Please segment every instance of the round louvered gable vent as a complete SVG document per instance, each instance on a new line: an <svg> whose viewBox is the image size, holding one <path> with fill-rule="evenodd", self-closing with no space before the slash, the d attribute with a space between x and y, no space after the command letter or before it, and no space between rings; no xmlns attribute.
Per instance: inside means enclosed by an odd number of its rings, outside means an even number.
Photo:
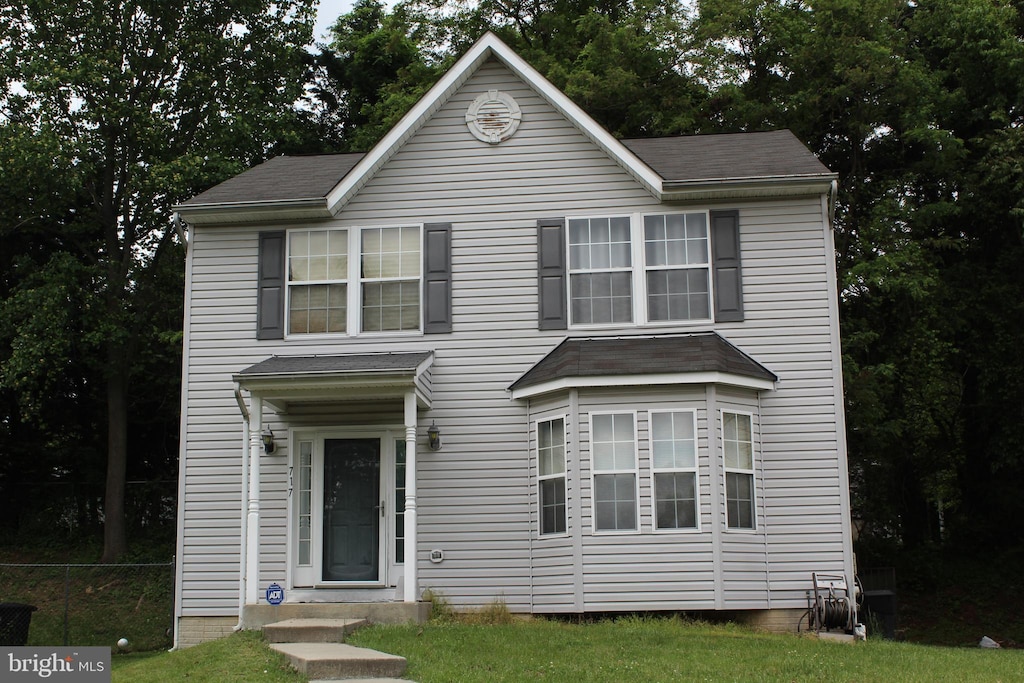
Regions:
<svg viewBox="0 0 1024 683"><path fill-rule="evenodd" d="M466 114L466 120L469 130L477 139L492 144L497 144L510 138L516 131L522 118L521 110L515 100L507 94L496 90L492 90L477 97L470 106Z"/></svg>

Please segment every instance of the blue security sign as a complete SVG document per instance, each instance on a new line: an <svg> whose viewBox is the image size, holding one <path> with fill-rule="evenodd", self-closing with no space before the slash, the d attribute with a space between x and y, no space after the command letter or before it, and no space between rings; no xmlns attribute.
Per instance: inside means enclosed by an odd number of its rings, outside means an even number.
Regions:
<svg viewBox="0 0 1024 683"><path fill-rule="evenodd" d="M282 603L284 599L284 590L278 583L271 583L266 590L266 601L271 605L278 605Z"/></svg>

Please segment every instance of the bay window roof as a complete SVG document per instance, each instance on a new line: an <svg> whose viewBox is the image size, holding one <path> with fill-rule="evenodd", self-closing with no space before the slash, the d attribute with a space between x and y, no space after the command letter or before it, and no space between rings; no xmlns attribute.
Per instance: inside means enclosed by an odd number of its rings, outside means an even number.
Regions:
<svg viewBox="0 0 1024 683"><path fill-rule="evenodd" d="M567 338L509 387L513 398L526 398L555 391L578 387L715 383L758 389L773 389L777 379L776 375L715 332L676 335L585 338Z"/></svg>

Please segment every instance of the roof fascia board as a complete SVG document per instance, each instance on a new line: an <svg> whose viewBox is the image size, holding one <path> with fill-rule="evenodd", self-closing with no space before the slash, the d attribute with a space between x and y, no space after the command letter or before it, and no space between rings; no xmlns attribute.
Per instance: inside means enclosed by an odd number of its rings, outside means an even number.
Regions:
<svg viewBox="0 0 1024 683"><path fill-rule="evenodd" d="M718 198L726 199L776 197L815 196L830 193L833 176L829 175L801 178L788 177L768 178L732 179L709 181L686 181L666 182L662 198L666 201L703 200Z"/></svg>
<svg viewBox="0 0 1024 683"><path fill-rule="evenodd" d="M684 385L711 384L726 385L757 390L773 390L777 387L775 381L730 373L713 371L709 372L670 373L634 375L567 377L522 388L510 390L512 399L525 399L557 391L582 388L630 387L644 385Z"/></svg>
<svg viewBox="0 0 1024 683"><path fill-rule="evenodd" d="M307 199L236 202L229 203L178 205L172 207L174 211L178 212L182 219L191 224L202 224L252 221L254 214L258 214L260 220L287 220L303 218L332 218L324 198L305 198Z"/></svg>
<svg viewBox="0 0 1024 683"><path fill-rule="evenodd" d="M346 203L428 118L442 106L454 92L466 82L489 57L495 57L534 89L583 133L619 164L656 197L662 198L662 178L651 169L494 34L489 32L482 36L357 165L327 194L327 203L335 216Z"/></svg>

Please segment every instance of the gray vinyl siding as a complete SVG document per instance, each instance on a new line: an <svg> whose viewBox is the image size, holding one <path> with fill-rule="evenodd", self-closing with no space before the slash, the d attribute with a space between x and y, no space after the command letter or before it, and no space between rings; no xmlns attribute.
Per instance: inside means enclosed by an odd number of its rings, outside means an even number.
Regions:
<svg viewBox="0 0 1024 683"><path fill-rule="evenodd" d="M704 387L580 391L533 402L511 400L506 388L561 341L566 331L537 331L537 219L666 209L507 69L492 62L483 66L363 188L335 220L316 225L357 226L452 222L452 334L370 335L255 341L257 227L195 227L191 245L191 305L188 317L182 513L182 615L224 615L237 613L240 535L242 425L231 375L270 356L433 350L431 410L419 412L421 439L418 450L420 588L438 591L455 606L483 605L500 598L517 612L736 607L800 607L812 571L842 571L852 563L839 501L841 490L833 368L839 351L831 342L825 230L819 198L731 203L710 207L740 210L745 322L665 326L568 334L665 333L714 329L781 378L777 390L755 394L720 390L716 410L708 407ZM639 437L646 440L647 410L677 405L697 409L701 529L694 532L652 533L649 464L640 467L640 534L593 535L590 514L590 469L586 414L593 410L637 410ZM759 416L758 531L744 535L724 531L723 510L713 509L710 436L720 408L739 400ZM260 589L287 576L288 434L289 427L349 424L362 417L346 407L278 417L269 406L264 412L279 439L278 453L261 457ZM543 414L565 414L577 434L569 474L569 533L561 538L537 538L534 422ZM463 114L476 95L491 88L512 94L524 111L517 135L497 147L480 143L467 133ZM400 405L367 414L366 423L401 422ZM422 433L434 420L442 433L443 450L429 452ZM442 564L427 561L431 549L445 550ZM288 229L294 225L270 225L258 229Z"/></svg>

